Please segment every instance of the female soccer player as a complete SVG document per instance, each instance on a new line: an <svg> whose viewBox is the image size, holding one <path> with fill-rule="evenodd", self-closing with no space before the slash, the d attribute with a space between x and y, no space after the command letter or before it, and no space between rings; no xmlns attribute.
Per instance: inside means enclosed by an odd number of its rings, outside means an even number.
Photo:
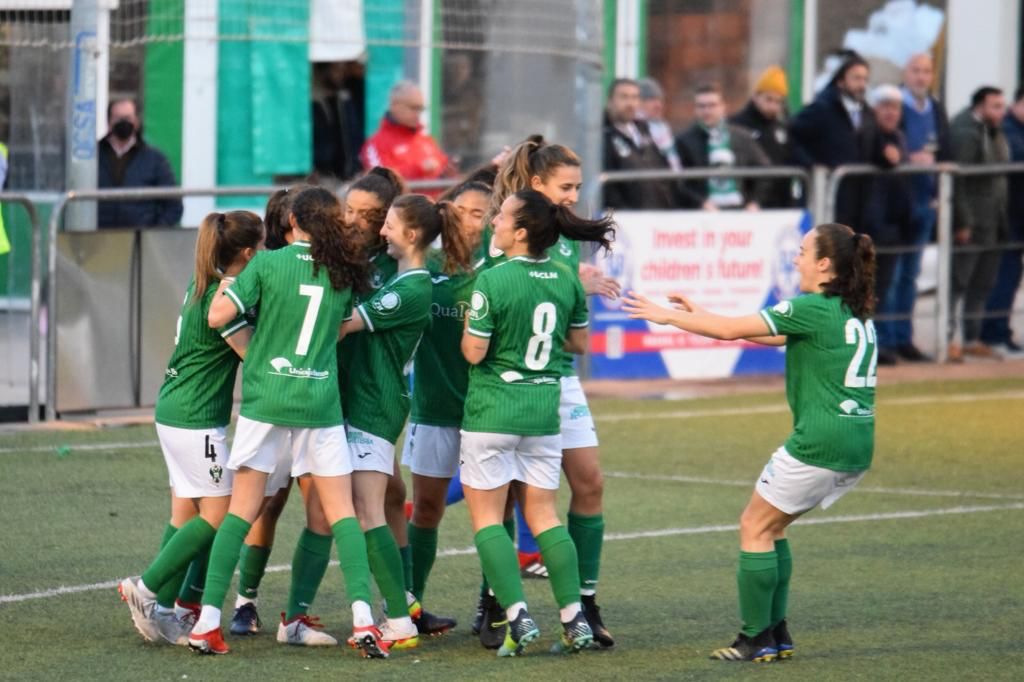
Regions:
<svg viewBox="0 0 1024 682"><path fill-rule="evenodd" d="M354 513L350 475L353 467L346 448L340 397L338 393L336 343L342 322L351 314L352 290L366 285L367 267L360 250L345 234L339 200L322 188L301 191L293 203L290 221L296 241L283 249L261 253L235 281L222 283L223 296L215 296L207 318L211 327L219 326L237 313L259 305L260 321L250 343L243 372L243 399L228 467L236 471L229 511L218 531L211 550L202 612L189 637L189 645L200 652L224 654L229 650L221 635L220 610L247 532L258 515L267 478L274 472L289 471L294 476L311 476L336 542L353 614L353 635L350 641L370 657L385 657L388 653L372 620L368 565L365 540Z"/></svg>
<svg viewBox="0 0 1024 682"><path fill-rule="evenodd" d="M598 645L612 647L615 639L604 625L596 599L604 532L603 505L603 484L596 429L571 356L556 348L557 365L561 375L560 413L563 457L562 464L571 492L567 526L579 552L580 590L584 613ZM571 209L576 205L582 183L581 160L571 149L561 145L546 143L541 136L533 136L517 146L500 167L495 184L493 206L499 206L512 193L525 189L537 190L553 203ZM589 295L599 294L609 298L617 298L620 288L614 279L606 277L595 266L580 264L579 245L563 236L547 250L547 256L566 265L579 274L585 292Z"/></svg>
<svg viewBox="0 0 1024 682"><path fill-rule="evenodd" d="M413 510L409 528L413 573L412 593L422 603L425 587L436 557L438 541L438 527L444 513L449 482L459 471L459 427L462 421L469 367L459 348L466 312L478 268L484 264L480 249L485 218L490 200L490 186L471 180L456 187L446 195L457 217L468 251L475 254L469 267L448 269L444 252L430 254L426 263L433 281L430 324L425 330L414 360L412 406L401 462L411 468L413 483Z"/></svg>
<svg viewBox="0 0 1024 682"><path fill-rule="evenodd" d="M508 259L479 275L471 299L470 313L461 346L471 369L461 436L461 474L483 570L499 602L505 607L508 624L499 656L517 656L540 632L527 612L515 550L502 522L511 482L524 482L519 498L527 521L538 542L559 608L564 632L556 649L576 652L594 639L580 605L578 556L571 537L558 518L555 504L562 460L559 415L561 349L577 353L585 351L588 323L586 298L576 272L544 255L562 237L596 242L608 249L614 223L609 217L593 221L583 219L534 190L524 190L507 197L494 221L494 244Z"/></svg>
<svg viewBox="0 0 1024 682"><path fill-rule="evenodd" d="M177 324L174 349L158 396L155 413L156 429L170 477L171 493L171 520L166 529L160 553L137 582L125 578L118 588L130 608L135 626L145 639L155 641L162 637L171 643L184 645L194 617L196 595L181 600L187 607L171 610L184 577L181 572L196 558L205 554L227 510L232 487L233 472L223 467L227 461L226 429L230 421L235 380L239 357L245 354L251 333L243 313L217 330L211 329L205 318L222 279L236 277L259 250L265 237L261 218L245 210L206 215L199 228L195 254L195 274L189 284ZM205 561L196 561L185 587L201 582L205 574Z"/></svg>
<svg viewBox="0 0 1024 682"><path fill-rule="evenodd" d="M795 261L804 295L744 317L726 317L709 313L680 294L669 296L676 309L664 308L631 291L623 308L633 317L719 339L746 339L770 345L786 345L786 393L793 415L794 431L764 467L740 522L740 554L737 580L743 629L732 645L712 652L712 659L763 662L793 656L794 646L785 621L793 561L785 531L794 520L819 504L826 509L857 484L871 464L874 442L874 411L877 357L876 332L871 316L874 304L874 249L871 239L840 224L822 224L805 235Z"/></svg>
<svg viewBox="0 0 1024 682"><path fill-rule="evenodd" d="M468 268L470 255L452 206L448 202L435 203L425 196L413 194L401 196L393 202L381 231L388 255L397 262L397 274L382 285L370 299L358 305L354 317L342 328L345 335L363 332L355 337L341 374L343 402L349 443L354 467L353 488L357 513L364 530L373 574L387 603L388 617L382 629L384 644L397 649L417 646L419 630L410 618L402 559L385 515L385 496L389 477L395 474L394 446L407 418L410 401L408 379L418 344L430 320L432 278L425 266L431 243L440 236L449 271Z"/></svg>

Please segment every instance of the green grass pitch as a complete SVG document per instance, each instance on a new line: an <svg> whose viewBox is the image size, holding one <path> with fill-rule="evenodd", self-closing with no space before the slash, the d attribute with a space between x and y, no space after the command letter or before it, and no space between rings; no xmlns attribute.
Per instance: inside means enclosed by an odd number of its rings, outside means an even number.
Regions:
<svg viewBox="0 0 1024 682"><path fill-rule="evenodd" d="M229 638L231 655L202 658L179 648L144 643L136 633L112 581L141 571L154 555L168 511L165 471L152 426L69 433L11 433L0 435L0 679L92 680L319 680L366 674L385 679L560 679L1015 680L1024 679L1024 580L1021 576L1024 533L1024 385L1008 380L890 385L879 389L876 465L859 487L827 512L814 511L790 535L795 560L789 619L798 650L793 660L760 666L709 661L709 650L730 643L739 626L735 596L736 521L764 461L787 435L791 418L780 393L678 401L594 401L606 478L607 537L599 596L606 622L619 642L615 649L561 658L546 651L557 635L557 612L546 581L527 581L527 596L544 635L521 659L498 659L480 647L469 630L480 575L464 505L452 508L442 527L439 558L426 597L427 609L459 618L455 632L383 661L363 661L346 648L308 650L275 643L276 616L286 601L289 563L302 517L297 493L285 512L260 598L266 633L248 639ZM331 566L313 610L339 639L346 637L349 619L337 566Z"/></svg>

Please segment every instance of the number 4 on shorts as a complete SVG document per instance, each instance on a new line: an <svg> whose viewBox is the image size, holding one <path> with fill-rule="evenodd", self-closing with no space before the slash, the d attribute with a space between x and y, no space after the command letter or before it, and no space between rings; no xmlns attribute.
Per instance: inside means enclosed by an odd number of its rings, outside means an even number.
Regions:
<svg viewBox="0 0 1024 682"><path fill-rule="evenodd" d="M211 442L209 436L205 436L205 440L204 457L214 462L216 461L217 457L216 450L214 446Z"/></svg>

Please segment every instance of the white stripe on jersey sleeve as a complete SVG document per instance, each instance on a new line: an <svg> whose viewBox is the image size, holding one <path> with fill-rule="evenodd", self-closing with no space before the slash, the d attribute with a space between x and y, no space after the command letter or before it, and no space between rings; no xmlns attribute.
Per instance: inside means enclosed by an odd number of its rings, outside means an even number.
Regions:
<svg viewBox="0 0 1024 682"><path fill-rule="evenodd" d="M589 326L589 321L588 321L580 323L573 324L569 324L571 328L588 328Z"/></svg>
<svg viewBox="0 0 1024 682"><path fill-rule="evenodd" d="M769 327L772 336L779 336L776 326L773 321L767 310L763 310L759 312L761 316L765 321Z"/></svg>
<svg viewBox="0 0 1024 682"><path fill-rule="evenodd" d="M365 310L364 305L360 305L355 309L363 320L367 328L370 332L374 332L375 330L374 326L368 314Z"/></svg>
<svg viewBox="0 0 1024 682"><path fill-rule="evenodd" d="M243 319L233 326L226 329L221 333L222 338L226 339L233 335L244 328L248 326L248 324L246 320Z"/></svg>
<svg viewBox="0 0 1024 682"><path fill-rule="evenodd" d="M471 335L483 338L489 338L492 336L492 332L487 332L476 330L471 327L467 327L466 331Z"/></svg>
<svg viewBox="0 0 1024 682"><path fill-rule="evenodd" d="M245 307L240 299L236 293L232 291L230 287L225 289L223 293L229 297L236 306L240 314L244 315L246 311Z"/></svg>

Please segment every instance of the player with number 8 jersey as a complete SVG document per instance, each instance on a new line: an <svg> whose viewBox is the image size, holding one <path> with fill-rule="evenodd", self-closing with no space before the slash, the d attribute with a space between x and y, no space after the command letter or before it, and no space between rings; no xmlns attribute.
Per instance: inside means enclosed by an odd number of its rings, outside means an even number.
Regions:
<svg viewBox="0 0 1024 682"><path fill-rule="evenodd" d="M739 339L786 347L786 392L793 416L793 432L782 447L773 454L755 484L754 494L740 518L740 554L737 580L743 629L731 646L715 650L710 657L720 660L765 662L793 656L795 649L786 620L790 581L793 565L786 529L798 517L819 505L826 509L857 485L872 463L874 444L875 394L878 348L873 320L875 256L871 239L842 224L819 225L805 235L795 262L803 295L744 317L724 317L707 312L679 293L668 297L675 309L664 308L631 291L622 308L633 318L676 327L712 338Z"/></svg>

